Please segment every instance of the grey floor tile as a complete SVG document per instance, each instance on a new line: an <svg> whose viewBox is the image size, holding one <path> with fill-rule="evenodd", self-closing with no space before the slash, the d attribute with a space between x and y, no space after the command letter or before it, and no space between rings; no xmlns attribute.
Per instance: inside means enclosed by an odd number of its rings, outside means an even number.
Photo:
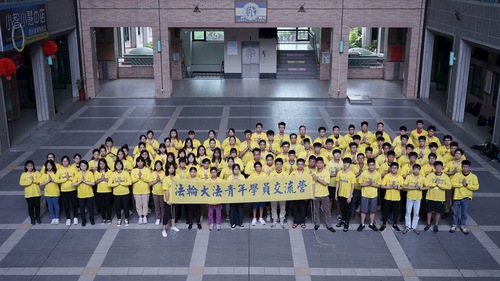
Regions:
<svg viewBox="0 0 500 281"><path fill-rule="evenodd" d="M118 119L119 118L113 119L104 118L99 120L93 119L89 119L77 118L77 119L70 123L66 126L65 130L80 130L84 131L89 130L108 130Z"/></svg>
<svg viewBox="0 0 500 281"><path fill-rule="evenodd" d="M12 234L15 231L13 230L0 230L0 245L4 243Z"/></svg>
<svg viewBox="0 0 500 281"><path fill-rule="evenodd" d="M147 120L148 120L147 116L134 116L130 115L129 117L142 117L140 118L133 118L125 119L123 123L118 127L118 130L136 130L140 133L145 135L146 131L142 132L142 128Z"/></svg>
<svg viewBox="0 0 500 281"><path fill-rule="evenodd" d="M396 264L383 239L379 233L365 231L361 232L351 231L347 233L332 233L326 230L316 231L317 239L312 230L305 230L303 234L307 257L310 267L321 267L328 268L332 267L347 268L353 268L357 267L364 268L397 268Z"/></svg>
<svg viewBox="0 0 500 281"><path fill-rule="evenodd" d="M498 204L498 198L475 197L470 203L468 211L469 215L473 217L476 223L486 225L500 225L500 220L498 220L498 215L496 215L500 213L500 204ZM481 188L481 181L480 183L480 190Z"/></svg>
<svg viewBox="0 0 500 281"><path fill-rule="evenodd" d="M125 230L121 229L107 254L102 265L104 267L175 267L188 267L191 259L192 252L196 231L182 231L178 233L176 238L172 238L166 239L161 236L160 230L131 229Z"/></svg>
<svg viewBox="0 0 500 281"><path fill-rule="evenodd" d="M90 107L84 111L81 116L84 117L120 117L127 109L127 107Z"/></svg>
<svg viewBox="0 0 500 281"><path fill-rule="evenodd" d="M293 267L293 261L290 242L289 234L288 230L277 230L272 229L268 230L250 230L250 267Z"/></svg>
<svg viewBox="0 0 500 281"><path fill-rule="evenodd" d="M118 280L123 281L134 281L138 280L149 281L160 281L164 280L175 281L186 281L187 277L188 276L178 276L174 275L164 276L149 276L143 275L139 276L127 275L120 275ZM94 280L97 281L115 281L117 280L117 276L108 275L108 276L101 275L97 275Z"/></svg>
<svg viewBox="0 0 500 281"><path fill-rule="evenodd" d="M311 280L314 281L355 281L359 280L376 281L402 281L405 279L402 277L389 277L385 276L381 277L377 277L363 276L364 277L356 276L311 276Z"/></svg>
<svg viewBox="0 0 500 281"><path fill-rule="evenodd" d="M453 260L437 238L437 235L427 232L417 237L411 233L405 235L397 234L396 236L409 260L414 268L419 269L425 268L426 269L455 269L456 266ZM444 233L443 233L449 239L453 238Z"/></svg>
<svg viewBox="0 0 500 281"><path fill-rule="evenodd" d="M421 118L421 114L414 110L415 109L407 108L394 107L392 108L374 108L374 111L378 114L383 118L392 118L396 117L411 118L415 118L415 121Z"/></svg>
<svg viewBox="0 0 500 281"><path fill-rule="evenodd" d="M202 116L210 116L219 117L222 115L223 107L184 107L180 113L180 117Z"/></svg>
<svg viewBox="0 0 500 281"><path fill-rule="evenodd" d="M0 223L22 223L28 216L27 204L26 200L23 195L17 195L13 196L0 196L0 212L10 215L0 216ZM18 185L18 190L20 190ZM9 189L12 190L12 188Z"/></svg>
<svg viewBox="0 0 500 281"><path fill-rule="evenodd" d="M176 108L174 107L156 107L151 114L151 117L167 117L171 116L174 112Z"/></svg>
<svg viewBox="0 0 500 281"><path fill-rule="evenodd" d="M94 146L98 140L102 137L102 133L81 132L75 133L57 133L44 144L47 146L69 146L67 145L76 146Z"/></svg>
<svg viewBox="0 0 500 281"><path fill-rule="evenodd" d="M488 236L497 246L498 247L500 247L500 232L485 232Z"/></svg>
<svg viewBox="0 0 500 281"><path fill-rule="evenodd" d="M460 233L441 233L444 235L436 235L443 248L445 249L455 264L458 269L466 269L481 270L485 269L490 270L496 270L500 269L500 266L473 235L464 235Z"/></svg>
<svg viewBox="0 0 500 281"><path fill-rule="evenodd" d="M182 130L180 129L188 130L190 129L198 131L202 134L203 130L207 132L212 129L214 130L218 130L219 128L220 122L220 118L205 118L201 119L195 118L178 118L174 126L177 130ZM165 124L166 126L166 121Z"/></svg>
<svg viewBox="0 0 500 281"><path fill-rule="evenodd" d="M248 230L241 230L237 229L233 231L224 229L221 231L211 232L207 252L205 266L208 267L218 267L222 265L228 267L240 267L248 266L250 259L249 255L250 247L250 234ZM223 245L229 249L226 251L220 251Z"/></svg>

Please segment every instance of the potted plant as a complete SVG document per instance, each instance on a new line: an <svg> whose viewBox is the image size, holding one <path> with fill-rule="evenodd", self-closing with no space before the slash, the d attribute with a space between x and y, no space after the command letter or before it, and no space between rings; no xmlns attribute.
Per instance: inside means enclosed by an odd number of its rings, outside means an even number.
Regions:
<svg viewBox="0 0 500 281"><path fill-rule="evenodd" d="M84 78L82 77L76 81L76 83L79 93L79 100L84 102L85 98Z"/></svg>

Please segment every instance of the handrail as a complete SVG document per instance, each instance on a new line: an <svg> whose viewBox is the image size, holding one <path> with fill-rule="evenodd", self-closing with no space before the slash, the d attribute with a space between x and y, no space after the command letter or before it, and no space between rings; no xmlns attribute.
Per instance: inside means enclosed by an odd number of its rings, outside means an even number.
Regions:
<svg viewBox="0 0 500 281"><path fill-rule="evenodd" d="M313 31L309 29L310 45L312 45L313 50L314 52L315 64L318 65L319 63L319 57L317 45L316 39L316 35Z"/></svg>

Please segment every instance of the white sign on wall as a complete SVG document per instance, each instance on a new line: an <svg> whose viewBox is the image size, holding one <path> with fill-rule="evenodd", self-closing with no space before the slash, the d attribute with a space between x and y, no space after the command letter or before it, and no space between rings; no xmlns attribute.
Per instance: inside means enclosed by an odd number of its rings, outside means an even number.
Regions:
<svg viewBox="0 0 500 281"><path fill-rule="evenodd" d="M236 55L239 53L237 52L238 48L237 41L227 41L227 55Z"/></svg>

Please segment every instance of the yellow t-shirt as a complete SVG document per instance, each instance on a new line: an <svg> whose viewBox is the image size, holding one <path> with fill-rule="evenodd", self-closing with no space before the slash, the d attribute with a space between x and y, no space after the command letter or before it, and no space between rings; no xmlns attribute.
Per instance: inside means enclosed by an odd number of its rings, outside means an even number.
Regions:
<svg viewBox="0 0 500 281"><path fill-rule="evenodd" d="M420 175L419 174L418 178L412 174L407 176L405 180L404 185L410 187L415 186L418 184L419 189L407 189L407 198L413 200L421 200L422 198L422 193L421 188L425 186L426 182L425 177Z"/></svg>
<svg viewBox="0 0 500 281"><path fill-rule="evenodd" d="M77 192L77 197L82 199L85 198L90 198L94 197L93 186L93 184L91 185L83 182L76 186ZM79 182L82 178L83 178L85 182L89 182L94 183L94 175L91 171L86 171L84 175L82 171L78 171L74 176L72 182L75 183Z"/></svg>
<svg viewBox="0 0 500 281"><path fill-rule="evenodd" d="M348 144L343 136L339 135L340 136L336 137L333 134L327 138L334 140L333 149L338 149L343 150L347 148Z"/></svg>
<svg viewBox="0 0 500 281"><path fill-rule="evenodd" d="M472 199L473 195L473 191L479 190L479 184L478 179L476 175L470 172L466 177L462 172L455 174L451 180L452 186L455 189L454 192L453 200L460 200L466 198ZM465 179L467 183L467 188L463 184L463 180Z"/></svg>
<svg viewBox="0 0 500 281"><path fill-rule="evenodd" d="M97 193L110 193L112 192L112 188L110 187L108 183L111 175L112 175L113 172L110 170L106 171L108 172L102 172L96 171L94 174L94 181L96 182L104 176L105 177L103 178L108 180L108 182L104 181L104 180L98 183L97 186Z"/></svg>
<svg viewBox="0 0 500 281"><path fill-rule="evenodd" d="M244 164L253 159L253 155L252 150L257 147L252 141L250 144L250 148L241 156L240 157L242 160ZM246 141L242 141L239 147L239 152L245 151L247 149L248 145L247 141L245 140ZM243 168L242 166L241 168Z"/></svg>
<svg viewBox="0 0 500 281"><path fill-rule="evenodd" d="M162 171L158 172L154 171L150 173L150 177L149 182L151 182L156 181L159 177L159 181L152 186L152 194L161 196L164 195L163 185L163 181L164 181L166 177L164 172Z"/></svg>
<svg viewBox="0 0 500 281"><path fill-rule="evenodd" d="M418 138L421 136L425 136L426 138L428 134L427 131L422 129L423 130L419 133L416 128L415 130L412 130L409 136L409 138L412 142L414 144L418 145L419 141Z"/></svg>
<svg viewBox="0 0 500 281"><path fill-rule="evenodd" d="M115 171L111 175L108 181L108 186L112 188L113 190L113 195L117 195L118 196L122 195L126 195L130 193L129 186L132 185L131 177L129 172L125 171L120 172L120 173Z"/></svg>
<svg viewBox="0 0 500 281"><path fill-rule="evenodd" d="M206 149L208 152L210 145L209 145L210 143L210 139L206 139L203 143L203 145ZM215 143L215 148L221 148L221 144L220 141L215 138L214 137Z"/></svg>
<svg viewBox="0 0 500 281"><path fill-rule="evenodd" d="M337 196L347 198L352 197L352 192L353 186L356 182L356 177L354 173L350 170L346 171L342 170L337 173L336 179L338 187L337 192Z"/></svg>
<svg viewBox="0 0 500 281"><path fill-rule="evenodd" d="M371 178L372 182L372 183L377 184L377 185L381 183L381 178L380 174L376 170L372 173L371 174L368 170L362 172L358 179L358 183L368 183ZM378 188L371 185L367 186L361 187L361 193L362 197L369 198L376 198L378 195Z"/></svg>
<svg viewBox="0 0 500 281"><path fill-rule="evenodd" d="M289 135L285 133L282 135L279 134L279 133L274 136L274 137L277 142L281 145L285 141L290 143L290 139Z"/></svg>
<svg viewBox="0 0 500 281"><path fill-rule="evenodd" d="M333 160L331 161L330 161L326 164L326 168L325 169L329 171L330 174L333 173L340 171L343 169L343 163L340 159L337 163ZM331 176L329 180L329 186L335 187L336 185L336 178L335 176Z"/></svg>
<svg viewBox="0 0 500 281"><path fill-rule="evenodd" d="M390 186L395 185L399 188L404 184L404 180L402 176L398 175L394 176L390 173L383 177L382 184L384 186ZM394 201L400 201L401 199L400 195L400 191L401 190L392 188L390 189L386 189L385 196L385 200Z"/></svg>
<svg viewBox="0 0 500 281"><path fill-rule="evenodd" d="M328 185L324 185L317 181L313 178L313 183L315 186L315 190L314 197L322 197L329 196L329 194ZM324 168L321 172L315 171L313 173L322 180L328 183L330 179L330 174L328 170Z"/></svg>
<svg viewBox="0 0 500 281"><path fill-rule="evenodd" d="M426 199L439 202L445 202L445 190L451 189L451 182L448 176L443 173L439 176L432 172L426 178L426 184L429 188L426 194Z"/></svg>
<svg viewBox="0 0 500 281"><path fill-rule="evenodd" d="M141 195L148 194L150 193L149 182L151 171L149 168L144 167L143 169L135 168L131 171L130 175L132 180L133 188L133 194L136 195ZM141 176L139 176L139 171L141 172Z"/></svg>
<svg viewBox="0 0 500 281"><path fill-rule="evenodd" d="M40 179L40 183L48 182L50 176L51 179L52 177L52 182L49 183L44 186L44 196L47 197L59 197L60 195L60 189L56 179L57 175L53 173L48 173L50 174L44 173L46 174L41 174Z"/></svg>
<svg viewBox="0 0 500 281"><path fill-rule="evenodd" d="M68 192L75 191L76 189L77 188L72 186L72 180L76 172L74 168L70 166L66 167L62 166L61 167L57 169L56 178L56 182L60 184L61 190L61 192Z"/></svg>
<svg viewBox="0 0 500 281"><path fill-rule="evenodd" d="M31 173L27 172L23 172L21 175L19 184L24 187L25 197L26 198L39 197L41 196L41 192L39 184L40 182L40 178L41 174L37 171L35 171ZM30 178L33 177L33 179Z"/></svg>
<svg viewBox="0 0 500 281"><path fill-rule="evenodd" d="M224 152L228 146L229 147L230 147L229 138L228 136L222 143L222 149L224 149ZM241 143L241 142L236 136L235 138L235 146L238 147Z"/></svg>
<svg viewBox="0 0 500 281"><path fill-rule="evenodd" d="M166 192L168 190L169 195L171 194L172 190L172 180L170 176L165 176L162 182L162 187L164 198L163 197L165 203L166 201L167 203Z"/></svg>

